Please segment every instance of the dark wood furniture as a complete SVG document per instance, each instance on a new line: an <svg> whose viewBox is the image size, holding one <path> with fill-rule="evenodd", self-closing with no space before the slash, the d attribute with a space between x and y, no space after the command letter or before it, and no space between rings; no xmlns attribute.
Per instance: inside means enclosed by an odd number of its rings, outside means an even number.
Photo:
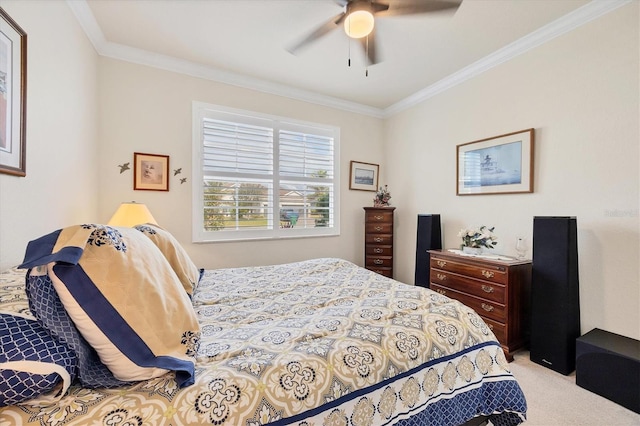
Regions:
<svg viewBox="0 0 640 426"><path fill-rule="evenodd" d="M529 336L529 318L531 275L531 262L527 260L496 260L473 256L460 255L444 250L430 250L430 270L431 289L461 302L475 310L484 320L500 342L508 360L513 361L513 352L527 345Z"/></svg>
<svg viewBox="0 0 640 426"><path fill-rule="evenodd" d="M373 271L393 279L393 243L394 213L395 207L364 207L365 213L365 268Z"/></svg>

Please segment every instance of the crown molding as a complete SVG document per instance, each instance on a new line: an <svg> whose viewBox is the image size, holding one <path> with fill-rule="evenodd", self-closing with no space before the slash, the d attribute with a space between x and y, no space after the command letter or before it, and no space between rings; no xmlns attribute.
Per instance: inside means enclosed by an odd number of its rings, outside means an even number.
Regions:
<svg viewBox="0 0 640 426"><path fill-rule="evenodd" d="M309 91L293 88L293 87L235 73L169 56L158 54L141 49L115 43L106 42L98 53L103 56L173 72L213 81L238 87L262 92L297 100L351 112L382 118L383 113L381 109L339 99Z"/></svg>
<svg viewBox="0 0 640 426"><path fill-rule="evenodd" d="M594 0L585 5L517 40L462 69L388 107L383 110L383 118L387 118L418 104L438 94L456 86L492 68L510 60L561 35L565 34L614 10L629 3L634 0Z"/></svg>
<svg viewBox="0 0 640 426"><path fill-rule="evenodd" d="M315 104L331 108L382 118L383 114L382 109L340 99L252 77L215 68L165 55L158 54L145 50L107 41L90 8L85 0L67 0L68 5L76 17L97 53L102 56L205 79L244 88Z"/></svg>
<svg viewBox="0 0 640 426"><path fill-rule="evenodd" d="M91 10L85 0L76 1L70 0L66 0L68 6L76 17L80 25L94 47L97 53L100 54L101 48L106 42L104 35Z"/></svg>
<svg viewBox="0 0 640 426"><path fill-rule="evenodd" d="M67 0L68 5L76 17L85 33L99 55L125 61L249 89L332 108L380 118L389 118L438 94L456 86L494 67L512 59L532 49L633 1L634 0L595 0L519 39L462 69L384 109L377 108L279 84L164 55L107 41L92 12L85 0Z"/></svg>

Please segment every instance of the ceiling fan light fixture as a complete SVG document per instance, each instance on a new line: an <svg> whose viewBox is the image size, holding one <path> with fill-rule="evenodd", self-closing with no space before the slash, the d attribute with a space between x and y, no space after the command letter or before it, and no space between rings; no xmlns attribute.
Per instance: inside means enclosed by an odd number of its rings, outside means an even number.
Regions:
<svg viewBox="0 0 640 426"><path fill-rule="evenodd" d="M361 9L350 12L344 21L345 33L352 38L360 38L365 37L373 31L374 25L374 15L368 10Z"/></svg>

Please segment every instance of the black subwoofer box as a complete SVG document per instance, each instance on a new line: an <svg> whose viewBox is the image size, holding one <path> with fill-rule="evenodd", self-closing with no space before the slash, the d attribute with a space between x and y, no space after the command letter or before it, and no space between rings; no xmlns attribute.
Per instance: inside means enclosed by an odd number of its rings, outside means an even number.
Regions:
<svg viewBox="0 0 640 426"><path fill-rule="evenodd" d="M619 404L628 409L640 414L640 341L596 328L576 340L576 384L581 387Z"/></svg>
<svg viewBox="0 0 640 426"><path fill-rule="evenodd" d="M441 227L440 214L418 214L417 231L416 254L415 279L414 284L426 288L430 288L430 256L428 250L442 249Z"/></svg>

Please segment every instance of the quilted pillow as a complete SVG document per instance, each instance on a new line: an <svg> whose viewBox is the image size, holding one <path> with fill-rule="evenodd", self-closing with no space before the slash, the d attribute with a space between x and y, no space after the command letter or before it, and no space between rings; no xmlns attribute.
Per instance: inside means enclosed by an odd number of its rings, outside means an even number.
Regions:
<svg viewBox="0 0 640 426"><path fill-rule="evenodd" d="M0 342L1 346L0 357L0 406L13 405L38 398L38 402L54 402L62 397L75 377L77 360L75 353L64 344L56 340L35 320L11 314L0 313Z"/></svg>
<svg viewBox="0 0 640 426"><path fill-rule="evenodd" d="M157 225L147 224L135 225L135 229L139 230L150 239L158 247L165 257L178 277L186 292L191 296L199 281L202 271L197 268L184 249L174 237L167 231Z"/></svg>
<svg viewBox="0 0 640 426"><path fill-rule="evenodd" d="M116 379L108 368L101 362L97 353L82 336L67 313L54 288L46 267L42 266L31 269L28 273L25 290L29 301L29 309L37 319L53 336L73 350L78 359L77 376L84 388L112 388L124 386L127 382Z"/></svg>
<svg viewBox="0 0 640 426"><path fill-rule="evenodd" d="M160 250L143 233L131 228L116 228L93 224L83 224L60 229L28 243L23 269L46 265L47 274L64 308L82 336L97 353L116 379L124 381L136 381L159 377L173 370L179 387L194 384L195 369L194 360L199 342L200 328L192 305L177 276Z"/></svg>

